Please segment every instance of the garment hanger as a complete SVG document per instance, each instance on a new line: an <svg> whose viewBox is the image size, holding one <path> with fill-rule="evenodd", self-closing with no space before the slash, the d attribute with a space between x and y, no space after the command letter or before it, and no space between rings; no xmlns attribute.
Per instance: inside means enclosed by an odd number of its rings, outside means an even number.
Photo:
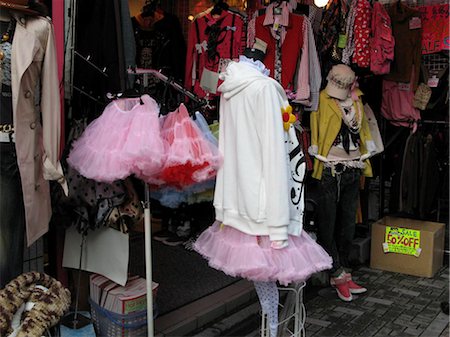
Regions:
<svg viewBox="0 0 450 337"><path fill-rule="evenodd" d="M229 8L229 6L225 1L221 0L216 0L212 2L214 2L214 6L210 13L212 15L221 15L223 10L228 10Z"/></svg>
<svg viewBox="0 0 450 337"><path fill-rule="evenodd" d="M147 17L151 16L153 17L156 10L158 6L158 1L151 0L153 1L146 1L146 2L142 9L141 14L142 17Z"/></svg>
<svg viewBox="0 0 450 337"><path fill-rule="evenodd" d="M126 98L139 98L139 101L142 106L144 103L142 99L142 94L137 90L132 88L130 89L126 89L125 91L113 94L114 93L107 93L106 95L108 99L112 100Z"/></svg>

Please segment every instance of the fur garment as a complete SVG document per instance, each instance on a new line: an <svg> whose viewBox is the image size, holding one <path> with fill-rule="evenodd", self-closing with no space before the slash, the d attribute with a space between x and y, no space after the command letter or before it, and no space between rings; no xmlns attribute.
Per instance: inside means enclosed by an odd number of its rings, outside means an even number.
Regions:
<svg viewBox="0 0 450 337"><path fill-rule="evenodd" d="M42 336L47 328L54 326L58 322L70 305L71 297L69 290L63 287L61 283L53 278L43 273L33 272L28 272L19 276L7 284L5 288L0 290L0 336L7 336L12 332L11 323L14 315L21 305L28 302L35 303L32 309L24 313L21 320L22 324L16 336L19 337L29 337ZM40 285L48 289L47 292L35 286Z"/></svg>

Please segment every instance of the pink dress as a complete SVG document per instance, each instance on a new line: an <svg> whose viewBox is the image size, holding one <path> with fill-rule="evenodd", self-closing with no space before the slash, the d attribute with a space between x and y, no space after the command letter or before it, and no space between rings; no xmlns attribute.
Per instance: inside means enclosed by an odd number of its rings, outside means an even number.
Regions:
<svg viewBox="0 0 450 337"><path fill-rule="evenodd" d="M194 244L194 249L206 259L211 267L222 271L226 274L235 277L241 277L253 281L268 282L277 281L284 286L292 282L306 281L314 273L331 268L332 260L322 247L318 244L303 230L299 236L288 235L288 247L280 249L271 248L271 242L268 236L257 236L246 234L232 227L224 225L217 221L213 225L203 232Z"/></svg>
<svg viewBox="0 0 450 337"><path fill-rule="evenodd" d="M103 113L88 126L79 139L74 142L67 162L82 175L87 178L102 182L110 182L123 179L133 174L140 176L151 176L159 174L165 159L165 152L166 146L161 138L158 118L159 110L155 101L149 95L145 95L140 98L129 98L119 99L110 103L105 109Z"/></svg>

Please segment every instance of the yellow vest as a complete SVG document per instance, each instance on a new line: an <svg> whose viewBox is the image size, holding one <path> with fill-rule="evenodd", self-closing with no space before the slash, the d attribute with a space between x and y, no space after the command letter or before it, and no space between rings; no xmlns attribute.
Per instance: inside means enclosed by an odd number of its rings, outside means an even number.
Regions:
<svg viewBox="0 0 450 337"><path fill-rule="evenodd" d="M311 145L316 145L318 148L318 154L326 158L340 130L342 121L342 113L340 108L334 99L327 94L323 89L320 94L319 105L318 111L312 112L310 118L311 140ZM363 156L367 151L366 142L372 139L362 103L360 99L353 103L355 108L362 112L362 123L360 131L360 151ZM314 159L314 170L312 176L317 179L321 179L324 166L322 160ZM372 168L369 160L365 160L365 167L363 171L363 176L372 177ZM362 92L357 88L357 96L361 96Z"/></svg>

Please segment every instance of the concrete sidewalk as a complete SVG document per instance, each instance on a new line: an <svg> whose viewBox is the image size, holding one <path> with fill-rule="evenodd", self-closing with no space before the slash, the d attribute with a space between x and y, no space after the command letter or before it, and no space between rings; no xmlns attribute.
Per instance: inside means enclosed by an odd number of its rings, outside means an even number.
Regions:
<svg viewBox="0 0 450 337"><path fill-rule="evenodd" d="M332 289L324 289L318 292L318 295L306 303L307 318L305 328L307 337L355 337L359 336L370 337L404 336L449 337L449 316L443 313L440 306L441 302L449 300L449 268L445 267L436 274L433 279L423 278L365 268L361 268L353 273L354 279L368 288L368 292L359 296L350 303L345 303L338 299Z"/></svg>
<svg viewBox="0 0 450 337"><path fill-rule="evenodd" d="M449 268L445 267L436 274L434 278L422 278L363 267L353 272L354 279L368 288L368 293L357 296L351 303L346 303L337 298L334 290L330 288L312 289L307 287L305 295L306 317L305 329L307 337L385 337L396 336L449 337L449 316L441 312L441 301L449 301ZM259 323L260 305L256 302L216 322L205 329L188 335L198 337L237 336L255 337L260 336ZM253 324L253 328L249 328L249 324Z"/></svg>

